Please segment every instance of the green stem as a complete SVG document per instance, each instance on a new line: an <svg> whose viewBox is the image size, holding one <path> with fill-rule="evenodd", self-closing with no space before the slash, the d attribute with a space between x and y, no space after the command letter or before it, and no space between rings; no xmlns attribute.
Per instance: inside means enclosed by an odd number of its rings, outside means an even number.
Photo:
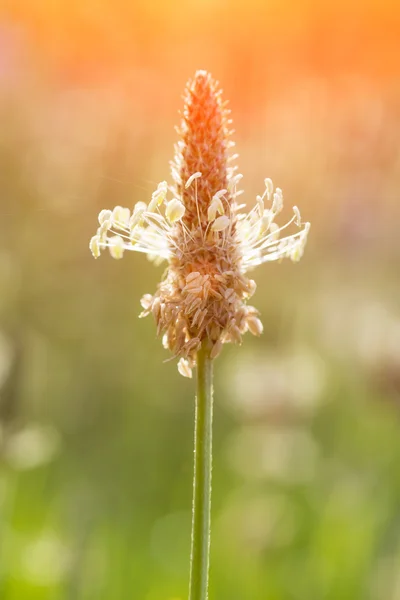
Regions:
<svg viewBox="0 0 400 600"><path fill-rule="evenodd" d="M207 342L203 342L202 346L197 355L197 389L195 419L194 461L192 524L189 600L207 600L208 594L208 583L210 536L211 483L212 475L212 427L213 405L213 372L212 361L209 356Z"/></svg>

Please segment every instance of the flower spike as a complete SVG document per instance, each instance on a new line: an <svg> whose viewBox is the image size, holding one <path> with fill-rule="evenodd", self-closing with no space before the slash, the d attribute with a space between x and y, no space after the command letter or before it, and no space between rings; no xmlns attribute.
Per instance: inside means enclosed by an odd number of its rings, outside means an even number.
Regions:
<svg viewBox="0 0 400 600"><path fill-rule="evenodd" d="M242 177L231 164L238 156L229 154L232 147L229 113L222 101L218 85L206 71L198 71L186 87L182 121L178 131L181 138L175 147L175 157L171 164L172 187L163 180L153 193L149 203L137 202L131 214L130 209L118 206L112 210L102 210L99 215L99 228L90 241L90 250L96 259L103 248L108 248L112 257L120 259L126 250L144 252L155 264L168 260L168 268L154 295L145 294L141 301L143 309L141 317L152 314L156 322L158 334L163 335L163 345L179 358L178 369L183 376L190 377L199 348L205 339L209 341L211 358L218 356L224 343L241 343L243 334L248 331L257 336L263 331L258 311L247 303L256 288L255 282L246 277L246 272L263 263L288 258L296 262L302 257L311 223L302 223L299 208L293 207L293 216L283 227L274 222L283 209L283 194L281 188L274 188L271 178L264 179L265 190L248 213L242 211L245 205L237 205L236 198L242 193L237 187ZM290 226L299 230L281 238L281 233Z"/></svg>

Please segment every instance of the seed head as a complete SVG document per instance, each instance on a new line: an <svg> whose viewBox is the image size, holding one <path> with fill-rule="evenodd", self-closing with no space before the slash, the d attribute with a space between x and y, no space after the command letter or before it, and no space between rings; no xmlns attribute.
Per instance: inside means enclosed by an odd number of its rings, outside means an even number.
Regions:
<svg viewBox="0 0 400 600"><path fill-rule="evenodd" d="M235 201L239 193L237 186L242 176L230 164L236 156L228 156L232 146L229 113L221 99L221 92L216 83L206 71L198 71L186 88L183 114L171 169L174 184L170 189L165 181L159 184L148 205L138 201L131 214L129 209L117 207L112 211L102 210L99 216L100 226L89 244L95 259L104 247L108 247L113 258L122 258L124 250L134 250L145 253L156 263L168 260L168 268L154 295L146 294L142 299L142 317L152 314L155 320L158 334L163 336L163 345L179 358L178 369L183 376L190 377L198 349L204 340L208 340L211 359L218 356L224 343L241 343L243 334L248 331L257 336L263 332L258 310L247 303L256 290L256 283L245 272L262 263L287 257L295 261L301 258L311 224L302 225L299 209L295 206L293 218L281 228L274 221L283 208L283 194L280 188L274 189L271 179L264 179L265 190L248 213ZM280 240L280 232L292 224L300 230ZM169 188L173 198L167 199Z"/></svg>

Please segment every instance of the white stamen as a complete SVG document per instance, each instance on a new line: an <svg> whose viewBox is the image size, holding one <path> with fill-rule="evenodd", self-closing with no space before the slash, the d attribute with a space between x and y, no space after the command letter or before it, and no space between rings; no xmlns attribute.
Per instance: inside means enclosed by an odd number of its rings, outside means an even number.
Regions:
<svg viewBox="0 0 400 600"><path fill-rule="evenodd" d="M216 218L211 227L212 230L216 232L222 231L226 229L230 224L230 220L228 216L224 215L220 216L220 217Z"/></svg>
<svg viewBox="0 0 400 600"><path fill-rule="evenodd" d="M110 210L103 210L99 213L98 218L98 220L101 227L105 221L109 221L111 219L112 215L112 211Z"/></svg>
<svg viewBox="0 0 400 600"><path fill-rule="evenodd" d="M111 220L104 220L102 224L100 226L97 231L97 233L99 236L101 242L102 242L106 241L107 233L110 229L112 225Z"/></svg>
<svg viewBox="0 0 400 600"><path fill-rule="evenodd" d="M142 223L143 217L144 212L147 210L147 205L143 202L137 202L134 207L133 213L130 219L129 223L129 227L132 232L136 226Z"/></svg>
<svg viewBox="0 0 400 600"><path fill-rule="evenodd" d="M301 225L301 217L300 212L297 206L294 206L293 209L296 218L295 221L296 225L300 227Z"/></svg>
<svg viewBox="0 0 400 600"><path fill-rule="evenodd" d="M109 239L109 247L110 255L115 259L122 259L124 251L125 246L123 240L120 236L113 236L113 237Z"/></svg>
<svg viewBox="0 0 400 600"><path fill-rule="evenodd" d="M242 178L243 176L242 174L238 174L230 178L229 182L228 187L230 191L233 191L234 189Z"/></svg>
<svg viewBox="0 0 400 600"><path fill-rule="evenodd" d="M270 234L268 237L269 237L270 241L274 241L278 239L279 237L280 228L279 227L276 223L272 222L270 225L269 229L271 233Z"/></svg>
<svg viewBox="0 0 400 600"><path fill-rule="evenodd" d="M185 212L185 207L182 202L175 198L167 204L165 213L168 220L171 224L174 223L182 218Z"/></svg>
<svg viewBox="0 0 400 600"><path fill-rule="evenodd" d="M214 196L212 200L208 209L208 221L214 221L216 217L217 212L221 215L223 215L225 211L224 210L223 204L219 196L215 195Z"/></svg>
<svg viewBox="0 0 400 600"><path fill-rule="evenodd" d="M186 182L185 187L186 189L189 188L193 181L198 178L202 176L202 174L201 172L197 172L190 176Z"/></svg>
<svg viewBox="0 0 400 600"><path fill-rule="evenodd" d="M89 245L90 250L94 258L98 258L100 255L99 235L96 235L91 238Z"/></svg>
<svg viewBox="0 0 400 600"><path fill-rule="evenodd" d="M272 208L273 212L277 213L281 212L281 211L283 207L283 196L282 191L280 188L276 188L276 190L274 194L273 195L273 201Z"/></svg>
<svg viewBox="0 0 400 600"><path fill-rule="evenodd" d="M266 190L266 192L268 200L270 200L273 192L273 183L271 179L269 178L265 178L264 182Z"/></svg>
<svg viewBox="0 0 400 600"><path fill-rule="evenodd" d="M155 211L157 207L158 207L164 202L168 190L168 186L166 181L164 181L159 183L157 188L155 192L153 192L151 201L150 201L148 209L150 213L151 212Z"/></svg>
<svg viewBox="0 0 400 600"><path fill-rule="evenodd" d="M124 208L120 206L116 206L113 210L112 215L112 223L114 227L120 229L125 227L129 225L130 217L130 211L128 208Z"/></svg>
<svg viewBox="0 0 400 600"><path fill-rule="evenodd" d="M215 199L219 199L227 193L227 191L226 189L222 189L215 193L212 199L213 202Z"/></svg>

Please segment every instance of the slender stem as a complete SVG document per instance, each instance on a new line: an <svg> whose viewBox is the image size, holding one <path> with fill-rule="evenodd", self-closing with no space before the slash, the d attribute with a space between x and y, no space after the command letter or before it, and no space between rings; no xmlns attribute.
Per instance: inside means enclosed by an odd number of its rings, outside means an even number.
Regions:
<svg viewBox="0 0 400 600"><path fill-rule="evenodd" d="M213 405L213 369L206 341L202 346L197 355L197 389L195 419L194 462L191 553L190 572L189 600L208 600L208 585L210 534L211 487L212 473L212 427Z"/></svg>

